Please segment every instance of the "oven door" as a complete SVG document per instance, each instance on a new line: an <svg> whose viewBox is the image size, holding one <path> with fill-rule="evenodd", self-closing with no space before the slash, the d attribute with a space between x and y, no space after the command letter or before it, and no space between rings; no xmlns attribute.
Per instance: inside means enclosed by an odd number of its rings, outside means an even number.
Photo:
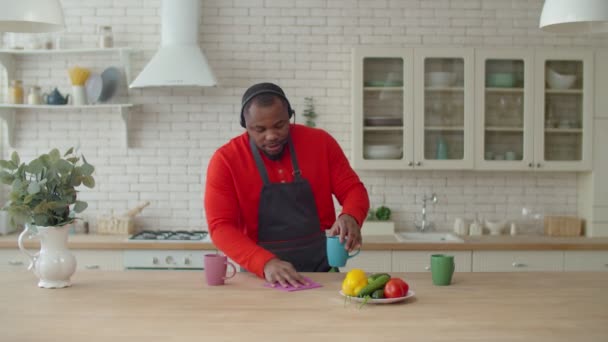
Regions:
<svg viewBox="0 0 608 342"><path fill-rule="evenodd" d="M140 270L144 269L157 270L163 269L168 270L204 270L203 260L204 254L215 254L216 250L124 250L124 266L126 270Z"/></svg>

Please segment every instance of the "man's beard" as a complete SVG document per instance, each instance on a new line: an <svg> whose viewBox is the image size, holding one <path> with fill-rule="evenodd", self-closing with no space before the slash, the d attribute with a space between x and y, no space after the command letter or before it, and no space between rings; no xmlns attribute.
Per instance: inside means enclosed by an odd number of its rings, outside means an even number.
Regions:
<svg viewBox="0 0 608 342"><path fill-rule="evenodd" d="M271 155L266 152L267 151L262 150L265 156L271 160L275 161L281 159L281 158L285 152L285 151L287 144L286 142L285 145L284 143L280 152L274 155Z"/></svg>

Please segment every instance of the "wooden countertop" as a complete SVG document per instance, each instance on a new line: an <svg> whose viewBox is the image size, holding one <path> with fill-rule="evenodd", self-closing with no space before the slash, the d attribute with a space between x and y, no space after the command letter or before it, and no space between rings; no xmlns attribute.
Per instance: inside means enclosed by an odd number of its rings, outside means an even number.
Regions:
<svg viewBox="0 0 608 342"><path fill-rule="evenodd" d="M204 282L203 271L131 271L119 272L79 271L72 277L73 287L61 289L39 289L34 275L30 272L0 272L0 326L3 341L130 341L176 341L321 341L551 341L605 341L608 336L608 273L533 273L456 273L452 286L442 287L433 286L428 273L392 274L406 279L416 296L398 304L367 305L360 309L356 303L347 303L338 293L344 274L332 273L306 274L322 284L322 288L291 293L265 288L262 280L246 273L240 273L224 286L209 287Z"/></svg>
<svg viewBox="0 0 608 342"><path fill-rule="evenodd" d="M583 237L570 238L554 237L540 235L496 236L485 235L477 237L464 237L464 243L445 242L439 243L400 242L393 236L365 236L363 250L494 250L608 250L608 237L587 238ZM216 247L211 243L187 242L173 242L169 243L155 242L139 242L128 241L127 236L115 235L88 235L78 234L69 236L69 247L75 249L124 250L146 249L167 250L201 250L207 249L212 250ZM18 248L17 243L18 234L0 236L0 248ZM36 239L25 242L26 248L35 248L39 245Z"/></svg>

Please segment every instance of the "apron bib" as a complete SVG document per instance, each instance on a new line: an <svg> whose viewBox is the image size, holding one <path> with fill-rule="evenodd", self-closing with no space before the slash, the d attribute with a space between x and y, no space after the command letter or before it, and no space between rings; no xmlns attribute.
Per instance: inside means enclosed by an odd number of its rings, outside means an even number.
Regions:
<svg viewBox="0 0 608 342"><path fill-rule="evenodd" d="M298 272L326 272L330 270L327 259L326 250L326 237L321 228L314 197L310 184L301 175L291 137L289 137L287 143L290 151L292 164L294 171L294 181L290 183L270 183L267 171L254 141L250 138L250 147L254 157L258 171L263 181L258 210L258 245L273 253L282 260L290 262Z"/></svg>

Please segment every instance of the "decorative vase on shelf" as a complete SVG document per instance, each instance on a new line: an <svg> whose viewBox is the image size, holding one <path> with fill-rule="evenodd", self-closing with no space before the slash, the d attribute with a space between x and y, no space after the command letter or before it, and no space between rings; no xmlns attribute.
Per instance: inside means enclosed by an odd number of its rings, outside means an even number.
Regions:
<svg viewBox="0 0 608 342"><path fill-rule="evenodd" d="M77 263L75 257L69 250L67 246L68 236L70 225L42 227L32 226L27 224L25 229L19 236L18 243L20 250L30 258L30 264L27 270L33 270L34 274L39 278L38 286L42 288L61 288L71 286L71 277L75 272ZM22 242L26 238L40 238L40 252L33 254L26 250Z"/></svg>
<svg viewBox="0 0 608 342"><path fill-rule="evenodd" d="M444 160L448 159L447 154L447 146L445 141L443 138L439 138L438 142L437 143L437 152L436 159L440 160Z"/></svg>

